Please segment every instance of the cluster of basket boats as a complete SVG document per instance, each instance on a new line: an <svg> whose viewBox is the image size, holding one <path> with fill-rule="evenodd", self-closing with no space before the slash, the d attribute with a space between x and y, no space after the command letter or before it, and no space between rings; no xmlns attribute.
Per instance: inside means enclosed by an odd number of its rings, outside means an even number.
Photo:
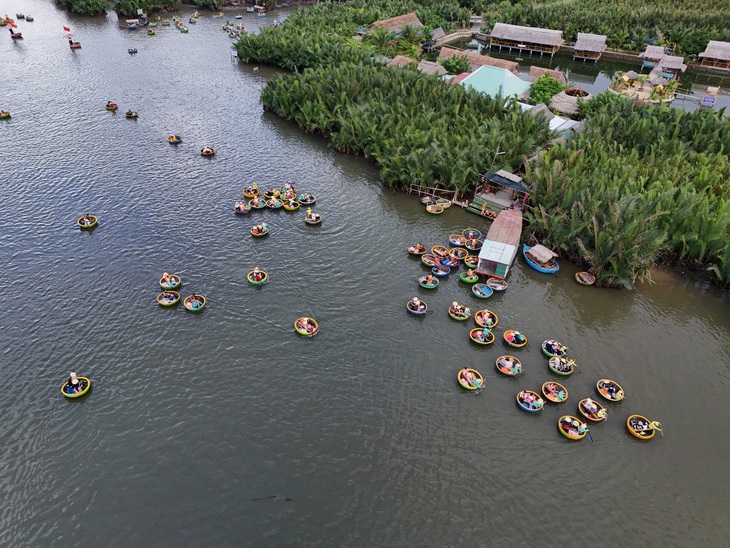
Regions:
<svg viewBox="0 0 730 548"><path fill-rule="evenodd" d="M265 190L261 196L257 183L247 186L243 191L243 196L249 201L237 201L234 206L234 214L239 215L245 215L254 210L270 209L274 210L283 209L294 212L299 210L303 206L307 206L307 212L304 219L305 223L311 225L319 225L322 221L322 214L312 212L311 208L316 202L316 197L311 194L298 194L293 181L288 181L279 188L272 187ZM255 237L267 236L270 232L270 228L265 222L251 228L251 234Z"/></svg>
<svg viewBox="0 0 730 548"><path fill-rule="evenodd" d="M507 282L498 278L488 278L484 284L477 284L479 277L473 270L477 265L477 258L469 254L464 245L472 241L479 246L481 233L474 228L468 228L459 234L452 234L449 238L451 249L439 245L432 247L430 255L422 244L413 244L407 249L411 255L420 256L423 264L431 268L431 274L419 277L419 285L426 289L438 288L439 279L448 276L463 260L470 270L460 273L460 280L465 283L483 286L488 294L472 291L477 298L485 298L507 289ZM580 440L587 436L592 440L587 422L603 422L608 416L607 406L587 396L578 402L577 411L582 418L568 414L561 416L558 422L558 431L570 440ZM559 405L568 401L568 389L558 381L547 381L541 385L540 393L527 389L521 390L516 396L516 403L522 411L532 414L541 412L546 402ZM544 340L541 344L542 353L548 358L547 368L554 374L563 377L571 376L576 367L575 361L567 357L568 347L554 340ZM476 311L473 315L477 327L470 330L469 337L472 342L485 346L493 344L496 338L493 329L499 325L499 318L496 312L485 308ZM661 432L661 424L641 415L633 414L626 419L627 430L638 439L647 440L653 438L656 432ZM614 380L603 378L596 381L596 390L602 399L614 404L621 402L626 398L623 388ZM457 373L457 381L464 389L477 393L481 392L485 386L484 378L477 370L466 367ZM502 376L519 377L524 371L522 361L513 355L501 355L495 361L495 367ZM522 348L528 344L528 339L520 330L508 329L503 332L504 343L515 348ZM456 321L465 321L473 316L469 306L454 301L447 311L449 316ZM428 305L424 300L415 297L406 303L407 312L415 316L425 316L428 312Z"/></svg>

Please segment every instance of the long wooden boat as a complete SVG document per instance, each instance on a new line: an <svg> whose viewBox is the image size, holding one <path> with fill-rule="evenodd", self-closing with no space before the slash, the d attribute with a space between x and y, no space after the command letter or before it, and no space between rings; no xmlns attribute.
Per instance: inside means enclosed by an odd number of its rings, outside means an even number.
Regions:
<svg viewBox="0 0 730 548"><path fill-rule="evenodd" d="M442 206L435 204L430 204L426 206L426 211L431 214L436 215L442 214L444 212L444 208Z"/></svg>
<svg viewBox="0 0 730 548"><path fill-rule="evenodd" d="M559 266L555 258L555 254L551 251L543 246L528 246L527 244L523 244L523 255L526 261L531 267L539 272L549 274L553 274L559 272ZM540 261L535 254L538 251L542 252L544 249L547 253L552 254L552 258L546 261ZM531 254L532 247L537 248Z"/></svg>
<svg viewBox="0 0 730 548"><path fill-rule="evenodd" d="M521 361L516 357L509 355L502 355L496 359L495 364L498 371L505 376L514 377L519 376L523 371Z"/></svg>
<svg viewBox="0 0 730 548"><path fill-rule="evenodd" d="M449 249L444 246L440 245L436 245L431 248L431 253L435 256L439 258L445 258L449 256Z"/></svg>
<svg viewBox="0 0 730 548"><path fill-rule="evenodd" d="M269 278L267 272L259 269L255 269L255 270L248 272L247 277L248 282L253 285L262 285L267 283Z"/></svg>
<svg viewBox="0 0 730 548"><path fill-rule="evenodd" d="M548 357L562 357L566 355L568 347L554 340L544 340L541 344L541 348L543 353Z"/></svg>
<svg viewBox="0 0 730 548"><path fill-rule="evenodd" d="M436 265L432 267L431 272L434 276L441 277L447 277L451 270L450 267L442 265Z"/></svg>
<svg viewBox="0 0 730 548"><path fill-rule="evenodd" d="M524 347L527 343L527 337L519 331L510 329L504 332L503 337L505 341L511 346L518 348Z"/></svg>
<svg viewBox="0 0 730 548"><path fill-rule="evenodd" d="M558 430L567 438L575 441L583 439L588 433L587 425L576 417L569 415L563 415L558 422Z"/></svg>
<svg viewBox="0 0 730 548"><path fill-rule="evenodd" d="M415 297L408 301L406 305L407 311L411 314L417 316L422 316L426 314L428 310L427 303Z"/></svg>
<svg viewBox="0 0 730 548"><path fill-rule="evenodd" d="M578 411L587 419L594 422L599 422L605 420L607 417L607 410L598 402L590 398L586 398L579 401L578 406Z"/></svg>
<svg viewBox="0 0 730 548"><path fill-rule="evenodd" d="M457 376L457 380L461 386L467 390L472 391L478 390L483 387L484 380L481 374L477 370L469 368L464 368L458 372ZM471 384L465 377L466 372L470 373L473 379Z"/></svg>
<svg viewBox="0 0 730 548"><path fill-rule="evenodd" d="M491 297L494 291L484 283L475 283L471 289L472 292L477 298L484 299Z"/></svg>
<svg viewBox="0 0 730 548"><path fill-rule="evenodd" d="M439 282L438 278L432 276L431 280L429 281L427 276L423 276L418 279L419 285L425 289L434 289L438 286Z"/></svg>
<svg viewBox="0 0 730 548"><path fill-rule="evenodd" d="M169 274L167 282L164 276L160 278L159 283L160 287L165 290L176 290L181 287L182 283L180 276L173 274Z"/></svg>
<svg viewBox="0 0 730 548"><path fill-rule="evenodd" d="M179 303L181 298L180 294L178 292L169 290L170 291L164 291L157 296L156 300L159 305L165 307L169 307Z"/></svg>
<svg viewBox="0 0 730 548"><path fill-rule="evenodd" d="M570 360L563 357L556 356L549 359L548 364L549 369L554 373L561 376L568 376L572 374L575 369L575 364L574 360Z"/></svg>
<svg viewBox="0 0 730 548"><path fill-rule="evenodd" d="M544 406L544 401L539 394L531 390L523 390L516 395L516 401L519 408L527 413L533 414L541 412Z"/></svg>
<svg viewBox="0 0 730 548"><path fill-rule="evenodd" d="M205 297L201 295L194 294L188 296L183 300L183 304L186 310L192 312L196 313L201 311L206 307L207 301Z"/></svg>
<svg viewBox="0 0 730 548"><path fill-rule="evenodd" d="M465 259L468 255L468 251L466 249L462 248L452 248L449 252L449 257L454 260L461 260Z"/></svg>
<svg viewBox="0 0 730 548"><path fill-rule="evenodd" d="M471 330L469 334L470 340L477 344L484 345L488 345L492 344L495 340L495 335L487 328L476 328Z"/></svg>
<svg viewBox="0 0 730 548"><path fill-rule="evenodd" d="M82 229L90 229L95 228L98 224L98 217L93 215L84 215L77 220L77 225Z"/></svg>
<svg viewBox="0 0 730 548"><path fill-rule="evenodd" d="M294 327L296 331L299 335L307 337L311 337L317 334L319 327L317 322L313 318L307 317L301 317L294 321Z"/></svg>
<svg viewBox="0 0 730 548"><path fill-rule="evenodd" d="M408 247L408 250L409 254L417 256L422 256L427 253L426 252L426 248L420 243L416 244L414 244ZM434 265L429 265L432 266Z"/></svg>
<svg viewBox="0 0 730 548"><path fill-rule="evenodd" d="M598 393L604 398L613 402L618 402L623 400L625 396L624 390L622 388L618 383L612 380L606 378L597 380L596 386Z"/></svg>
<svg viewBox="0 0 730 548"><path fill-rule="evenodd" d="M448 313L451 318L458 321L465 321L471 317L471 310L467 307L458 303L459 302L454 301L448 309Z"/></svg>
<svg viewBox="0 0 730 548"><path fill-rule="evenodd" d="M581 285L588 286L595 284L596 279L594 275L588 272L582 271L584 272L577 272L575 275L575 281Z"/></svg>
<svg viewBox="0 0 730 548"><path fill-rule="evenodd" d="M91 382L89 378L84 376L77 376L81 390L77 392L77 391L70 389L68 380L62 385L61 390L62 393L66 398L73 399L81 397L87 394L91 387Z"/></svg>
<svg viewBox="0 0 730 548"><path fill-rule="evenodd" d="M470 276L468 272L461 272L459 275L460 280L465 283L470 284L474 284L479 281L479 276L473 272Z"/></svg>
<svg viewBox="0 0 730 548"><path fill-rule="evenodd" d="M559 383L553 381L549 381L542 384L541 391L547 400L553 403L559 404L568 400L568 391L566 387Z"/></svg>
<svg viewBox="0 0 730 548"><path fill-rule="evenodd" d="M499 278L490 277L486 282L487 286L495 292L502 292L506 290L509 284L504 280Z"/></svg>
<svg viewBox="0 0 730 548"><path fill-rule="evenodd" d="M254 226L250 230L252 237L260 237L267 236L270 232L270 228L262 224Z"/></svg>
<svg viewBox="0 0 730 548"><path fill-rule="evenodd" d="M482 327L494 328L498 325L499 321L497 314L487 309L482 309L475 312L474 319L477 324Z"/></svg>
<svg viewBox="0 0 730 548"><path fill-rule="evenodd" d="M663 435L661 424L657 421L651 421L642 415L632 414L627 418L626 425L629 432L635 437L644 441L651 439L655 436L656 431L658 431Z"/></svg>
<svg viewBox="0 0 730 548"><path fill-rule="evenodd" d="M506 279L519 248L519 243L522 230L522 212L514 210L502 210L492 223L486 236L482 248L479 253L478 273L484 276Z"/></svg>

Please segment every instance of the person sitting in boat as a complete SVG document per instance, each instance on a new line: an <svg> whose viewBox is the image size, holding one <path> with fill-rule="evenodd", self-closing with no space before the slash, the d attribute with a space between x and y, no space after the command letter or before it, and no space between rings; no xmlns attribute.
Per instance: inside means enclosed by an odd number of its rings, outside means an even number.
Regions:
<svg viewBox="0 0 730 548"><path fill-rule="evenodd" d="M433 281L434 277L432 273L431 275L430 272L426 277L426 284L429 285L433 285Z"/></svg>
<svg viewBox="0 0 730 548"><path fill-rule="evenodd" d="M591 398L587 398L583 404L587 411L592 414L597 414L598 410L598 406L593 402Z"/></svg>
<svg viewBox="0 0 730 548"><path fill-rule="evenodd" d="M111 101L107 101L107 102L106 106L109 107L113 106L115 104Z"/></svg>
<svg viewBox="0 0 730 548"><path fill-rule="evenodd" d="M417 312L423 312L425 309L425 305L416 297L414 297L411 301L410 303L411 309Z"/></svg>
<svg viewBox="0 0 730 548"><path fill-rule="evenodd" d="M255 267L254 271L253 269L252 277L254 281L262 281L264 276L263 275L263 274L258 267Z"/></svg>
<svg viewBox="0 0 730 548"><path fill-rule="evenodd" d="M80 220L82 225L86 226L90 226L92 223L93 222L89 214L84 214L86 215L82 216Z"/></svg>
<svg viewBox="0 0 730 548"><path fill-rule="evenodd" d="M263 222L262 222L260 226L261 227L261 231L262 233L268 231L268 227L267 223Z"/></svg>
<svg viewBox="0 0 730 548"><path fill-rule="evenodd" d="M191 299L190 303L193 308L198 308L203 305L202 304L203 302L202 297L201 297L196 294L191 295Z"/></svg>
<svg viewBox="0 0 730 548"><path fill-rule="evenodd" d="M472 270L471 268L467 270L467 277L471 278L474 277L475 273L473 269Z"/></svg>
<svg viewBox="0 0 730 548"><path fill-rule="evenodd" d="M536 401L536 397L531 393L528 391L523 391L519 393L519 398L525 403L529 404L530 407L532 407L532 404Z"/></svg>
<svg viewBox="0 0 730 548"><path fill-rule="evenodd" d="M70 373L70 377L68 381L67 392L71 394L81 392L83 389L79 380L76 373L72 371Z"/></svg>
<svg viewBox="0 0 730 548"><path fill-rule="evenodd" d="M170 285L174 285L174 282L171 276L166 272L164 272L162 278L163 284Z"/></svg>
<svg viewBox="0 0 730 548"><path fill-rule="evenodd" d="M161 295L162 300L165 301L172 302L176 299L175 295L171 292L167 291L163 291Z"/></svg>
<svg viewBox="0 0 730 548"><path fill-rule="evenodd" d="M460 373L461 377L465 382L469 386L478 386L478 381L468 368L464 367Z"/></svg>
<svg viewBox="0 0 730 548"><path fill-rule="evenodd" d="M491 329L487 328L489 327L484 327L480 333L480 337L482 341L486 341L489 340L491 333Z"/></svg>

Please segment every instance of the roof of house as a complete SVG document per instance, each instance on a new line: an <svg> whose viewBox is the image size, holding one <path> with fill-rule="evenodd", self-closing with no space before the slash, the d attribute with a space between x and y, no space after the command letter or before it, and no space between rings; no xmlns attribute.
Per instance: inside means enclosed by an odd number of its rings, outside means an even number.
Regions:
<svg viewBox="0 0 730 548"><path fill-rule="evenodd" d="M585 95L571 94L570 91L577 90L580 88L571 88L568 90L564 90L552 97L550 103L551 108L561 113L572 115L578 114L579 110L579 102L589 100L592 96L585 91Z"/></svg>
<svg viewBox="0 0 730 548"><path fill-rule="evenodd" d="M417 70L423 73L428 74L437 75L441 76L447 73L446 69L438 62L423 60L418 63Z"/></svg>
<svg viewBox="0 0 730 548"><path fill-rule="evenodd" d="M489 172L481 176L489 181L491 181L500 185L523 193L527 192L527 188L521 177L503 170L499 170L496 172Z"/></svg>
<svg viewBox="0 0 730 548"><path fill-rule="evenodd" d="M730 42L714 41L710 41L707 46L705 51L699 54L698 57L703 58L703 57L724 60L730 60Z"/></svg>
<svg viewBox="0 0 730 548"><path fill-rule="evenodd" d="M532 27L519 26L496 22L491 32L491 37L500 39L544 45L553 46L557 46L563 43L562 31Z"/></svg>
<svg viewBox="0 0 730 548"><path fill-rule="evenodd" d="M587 33L578 33L576 42L573 48L577 51L598 52L603 52L607 47L606 40L607 42L607 36Z"/></svg>
<svg viewBox="0 0 730 548"><path fill-rule="evenodd" d="M423 26L421 22L414 11L406 14L387 19L374 22L371 26L381 27L394 32L398 32L404 26L410 25L418 27Z"/></svg>
<svg viewBox="0 0 730 548"><path fill-rule="evenodd" d="M487 65L506 69L514 74L518 74L518 63L486 56L471 52L468 52L445 46L439 52L438 60L448 59L454 56L465 56L471 70L475 70L482 66Z"/></svg>
<svg viewBox="0 0 730 548"><path fill-rule="evenodd" d="M531 85L530 83L520 79L507 69L485 65L475 71L460 83L466 87L474 89L493 98L499 96L506 98L521 95L529 90Z"/></svg>
<svg viewBox="0 0 730 548"><path fill-rule="evenodd" d="M649 59L660 59L666 56L664 47L660 46L651 45L647 45L646 50L639 55L640 58Z"/></svg>
<svg viewBox="0 0 730 548"><path fill-rule="evenodd" d="M676 70L680 70L683 72L686 70L687 66L684 62L684 58L679 56L671 56L667 55L662 59L658 63L659 67L663 69Z"/></svg>
<svg viewBox="0 0 730 548"><path fill-rule="evenodd" d="M533 82L545 74L549 75L551 77L556 80L563 85L567 85L567 79L564 73L561 71L535 66L531 66L529 72L529 78L531 82Z"/></svg>
<svg viewBox="0 0 730 548"><path fill-rule="evenodd" d="M410 65L412 63L416 63L417 61L413 59L403 55L398 55L392 59L386 66L399 68Z"/></svg>
<svg viewBox="0 0 730 548"><path fill-rule="evenodd" d="M436 27L432 32L432 41L435 41L446 36L446 35L445 31L440 27Z"/></svg>
<svg viewBox="0 0 730 548"><path fill-rule="evenodd" d="M471 74L471 72L465 72L456 76L450 80L450 84L452 84L452 85L461 83L463 80Z"/></svg>

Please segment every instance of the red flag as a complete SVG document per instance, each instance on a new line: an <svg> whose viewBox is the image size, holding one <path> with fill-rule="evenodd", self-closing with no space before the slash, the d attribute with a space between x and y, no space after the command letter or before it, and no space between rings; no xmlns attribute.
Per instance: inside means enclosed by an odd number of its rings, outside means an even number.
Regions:
<svg viewBox="0 0 730 548"><path fill-rule="evenodd" d="M65 26L63 27L64 31L69 32L71 29L68 27Z"/></svg>

